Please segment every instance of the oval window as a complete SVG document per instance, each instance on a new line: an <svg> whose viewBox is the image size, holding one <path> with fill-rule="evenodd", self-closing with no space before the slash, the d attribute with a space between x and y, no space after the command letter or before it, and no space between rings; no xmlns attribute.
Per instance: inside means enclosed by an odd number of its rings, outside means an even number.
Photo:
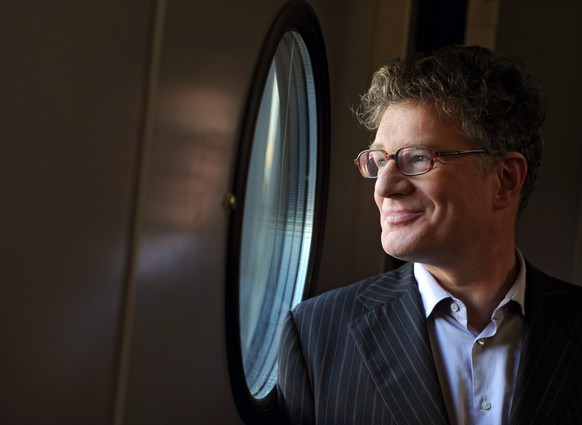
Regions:
<svg viewBox="0 0 582 425"><path fill-rule="evenodd" d="M229 368L234 398L239 412L247 424L277 423L277 395L274 389L277 377L277 357L283 321L286 314L310 292L318 261L327 193L329 121L329 95L326 56L320 28L312 8L306 1L290 1L281 11L273 23L260 55L249 97L239 150L237 168L234 178L234 194L227 196L227 204L232 214L228 258L226 296L226 322Z"/></svg>
<svg viewBox="0 0 582 425"><path fill-rule="evenodd" d="M316 101L311 63L307 49L301 35L294 31L288 31L282 38L272 61L260 104L259 113L253 139L248 177L246 189L241 250L239 311L241 347L244 371L249 389L254 398L264 398L276 384L276 360L281 326L286 312L302 300L305 287L312 241L317 169L317 126Z"/></svg>

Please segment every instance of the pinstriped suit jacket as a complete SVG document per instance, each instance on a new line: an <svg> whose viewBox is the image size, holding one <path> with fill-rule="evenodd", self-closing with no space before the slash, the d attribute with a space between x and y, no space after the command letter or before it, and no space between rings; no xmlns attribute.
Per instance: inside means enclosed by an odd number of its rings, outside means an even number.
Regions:
<svg viewBox="0 0 582 425"><path fill-rule="evenodd" d="M286 317L279 356L279 393L281 409L290 424L385 424L412 425L445 424L449 422L430 346L421 298L413 275L412 264L406 264L398 269L327 293L301 303ZM525 323L522 352L510 420L510 425L582 424L582 288L551 278L527 264L526 280Z"/></svg>

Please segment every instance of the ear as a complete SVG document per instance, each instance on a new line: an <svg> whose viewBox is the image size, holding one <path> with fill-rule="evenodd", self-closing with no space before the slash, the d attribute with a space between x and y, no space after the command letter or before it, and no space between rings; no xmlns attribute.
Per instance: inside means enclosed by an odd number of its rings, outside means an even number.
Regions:
<svg viewBox="0 0 582 425"><path fill-rule="evenodd" d="M527 172L527 162L524 156L518 152L507 152L502 158L496 168L499 185L495 194L494 205L495 209L503 209L513 204L519 206L521 191Z"/></svg>

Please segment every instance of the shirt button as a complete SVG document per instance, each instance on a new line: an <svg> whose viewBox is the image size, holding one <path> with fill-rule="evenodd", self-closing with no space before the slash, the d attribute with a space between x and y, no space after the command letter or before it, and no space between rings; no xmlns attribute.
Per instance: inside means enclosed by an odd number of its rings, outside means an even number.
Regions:
<svg viewBox="0 0 582 425"><path fill-rule="evenodd" d="M484 400L483 402L482 400L481 407L485 410L490 410L491 408L491 404L488 400Z"/></svg>
<svg viewBox="0 0 582 425"><path fill-rule="evenodd" d="M485 343L484 339L478 339L477 341L479 345L484 345Z"/></svg>
<svg viewBox="0 0 582 425"><path fill-rule="evenodd" d="M459 305L456 303L451 303L450 307L453 312L458 312L460 309Z"/></svg>

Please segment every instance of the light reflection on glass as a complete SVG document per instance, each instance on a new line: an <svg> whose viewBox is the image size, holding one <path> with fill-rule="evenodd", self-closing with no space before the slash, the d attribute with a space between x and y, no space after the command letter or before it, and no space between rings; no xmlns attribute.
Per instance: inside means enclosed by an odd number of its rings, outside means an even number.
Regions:
<svg viewBox="0 0 582 425"><path fill-rule="evenodd" d="M317 167L317 132L315 92L312 69L307 49L300 35L291 31L284 35L275 54L264 89L254 135L245 199L242 240L240 290L240 323L243 364L248 385L252 395L257 398L265 397L274 387L276 379L276 357L282 321L286 312L302 299L311 247Z"/></svg>

